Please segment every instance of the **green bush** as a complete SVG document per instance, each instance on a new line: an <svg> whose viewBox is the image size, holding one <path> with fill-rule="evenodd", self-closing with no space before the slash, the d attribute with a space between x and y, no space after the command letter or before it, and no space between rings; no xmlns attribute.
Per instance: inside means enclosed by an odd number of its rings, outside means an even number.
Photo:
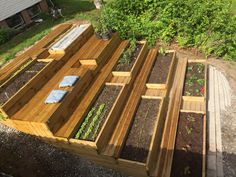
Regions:
<svg viewBox="0 0 236 177"><path fill-rule="evenodd" d="M0 28L0 45L5 43L15 36L16 32L16 30L15 29L7 28Z"/></svg>
<svg viewBox="0 0 236 177"><path fill-rule="evenodd" d="M236 17L231 12L231 6L232 4L230 0L158 0L160 1L152 0L114 0L104 6L101 13L101 22L109 28L116 30L120 33L121 37L127 39L133 38L140 39L146 39L149 43L151 45L155 44L156 40L160 40L168 44L176 40L181 47L195 47L202 51L207 55L214 54L219 57L223 57L226 59L236 59Z"/></svg>

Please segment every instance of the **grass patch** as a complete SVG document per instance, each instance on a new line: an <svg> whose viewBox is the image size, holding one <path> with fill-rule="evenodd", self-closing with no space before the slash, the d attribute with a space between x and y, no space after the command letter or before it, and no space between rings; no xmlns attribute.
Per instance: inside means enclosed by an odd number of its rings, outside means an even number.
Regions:
<svg viewBox="0 0 236 177"><path fill-rule="evenodd" d="M8 61L14 58L18 52L19 52L29 47L46 35L50 32L52 27L62 22L64 22L68 20L76 19L77 20L82 19L91 21L95 21L98 17L99 15L99 11L95 9L95 7L92 0L54 0L56 5L57 5L62 8L62 12L64 16L64 18L59 19L56 21L54 21L50 18L46 19L42 24L36 25L28 29L27 29L22 33L18 35L8 42L0 46L0 67Z"/></svg>

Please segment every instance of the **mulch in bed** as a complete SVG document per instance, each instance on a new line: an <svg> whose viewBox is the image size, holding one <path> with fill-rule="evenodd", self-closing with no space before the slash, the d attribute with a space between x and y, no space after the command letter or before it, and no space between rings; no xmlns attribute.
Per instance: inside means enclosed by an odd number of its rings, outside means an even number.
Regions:
<svg viewBox="0 0 236 177"><path fill-rule="evenodd" d="M148 153L149 148L154 131L154 128L155 122L157 118L158 112L159 112L160 100L156 99L142 99L139 106L137 111L130 131L127 139L121 153L121 158L129 160L141 162L145 163L147 159Z"/></svg>
<svg viewBox="0 0 236 177"><path fill-rule="evenodd" d="M29 68L25 71L20 74L19 75L19 76L14 79L4 90L0 92L0 105L3 105L5 103L18 91L31 79L48 64L45 62L37 62L34 64Z"/></svg>
<svg viewBox="0 0 236 177"><path fill-rule="evenodd" d="M139 53L140 53L143 46L143 44L140 44L138 43L135 50L132 55L131 57L131 61L128 65L128 63L123 64L119 63L121 64L118 63L115 69L115 71L131 71L132 68L136 60L139 55Z"/></svg>
<svg viewBox="0 0 236 177"><path fill-rule="evenodd" d="M175 53L168 53L164 55L159 53L156 59L153 67L149 78L148 83L163 84L165 84L167 81L169 71L173 57L173 54Z"/></svg>
<svg viewBox="0 0 236 177"><path fill-rule="evenodd" d="M122 86L120 86L106 85L90 110L95 107L95 110L93 115L89 120L84 129L84 130L79 139L91 141L95 141L102 127L105 122L108 115L111 110L113 105L117 98L122 88ZM85 134L88 130L98 109L101 104L105 104L105 105L104 109L95 124L91 132L87 138L83 138Z"/></svg>
<svg viewBox="0 0 236 177"><path fill-rule="evenodd" d="M174 154L172 168L171 177L198 177L202 176L202 166L203 136L203 116L202 114L190 113L180 113L180 118L179 118L177 134Z"/></svg>
<svg viewBox="0 0 236 177"><path fill-rule="evenodd" d="M187 67L187 71L185 80L184 91L184 96L204 96L205 89L204 91L205 85L205 65L200 63L189 63Z"/></svg>

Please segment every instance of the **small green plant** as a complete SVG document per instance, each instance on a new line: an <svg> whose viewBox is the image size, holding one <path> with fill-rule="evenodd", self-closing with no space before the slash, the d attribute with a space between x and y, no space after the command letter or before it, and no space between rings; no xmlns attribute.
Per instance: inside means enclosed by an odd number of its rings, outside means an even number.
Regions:
<svg viewBox="0 0 236 177"><path fill-rule="evenodd" d="M186 131L189 136L192 132L193 130L190 126L190 128L187 126L185 126Z"/></svg>
<svg viewBox="0 0 236 177"><path fill-rule="evenodd" d="M184 169L184 175L190 175L191 173L190 167L188 166L187 165Z"/></svg>
<svg viewBox="0 0 236 177"><path fill-rule="evenodd" d="M100 105L96 113L96 114L93 118L92 122L90 123L89 127L85 133L82 137L82 139L87 139L93 130L95 126L95 125L100 117L100 116L104 110L105 106L104 102L103 104Z"/></svg>
<svg viewBox="0 0 236 177"><path fill-rule="evenodd" d="M197 83L202 86L205 84L205 80L203 79L199 79L198 78Z"/></svg>
<svg viewBox="0 0 236 177"><path fill-rule="evenodd" d="M193 81L192 80L188 78L186 81L186 83L189 87L193 86Z"/></svg>
<svg viewBox="0 0 236 177"><path fill-rule="evenodd" d="M128 66L131 62L131 59L132 55L134 52L137 46L137 41L135 40L131 40L130 43L129 47L124 51L121 57L118 62L118 64L128 64Z"/></svg>
<svg viewBox="0 0 236 177"><path fill-rule="evenodd" d="M197 64L197 69L198 73L203 73L204 71L204 64L200 63Z"/></svg>
<svg viewBox="0 0 236 177"><path fill-rule="evenodd" d="M187 120L191 122L195 122L195 118L193 116L189 115L187 116Z"/></svg>
<svg viewBox="0 0 236 177"><path fill-rule="evenodd" d="M185 95L187 96L191 96L191 93L189 91L185 91Z"/></svg>
<svg viewBox="0 0 236 177"><path fill-rule="evenodd" d="M75 137L75 139L79 139L84 131L84 130L90 119L92 117L95 110L95 107L93 107L89 113L87 115L83 123L80 128Z"/></svg>
<svg viewBox="0 0 236 177"><path fill-rule="evenodd" d="M6 118L0 111L0 122L1 120L4 121L6 120Z"/></svg>
<svg viewBox="0 0 236 177"><path fill-rule="evenodd" d="M166 49L162 47L160 47L159 52L160 54L165 55L166 55Z"/></svg>
<svg viewBox="0 0 236 177"><path fill-rule="evenodd" d="M193 70L193 66L188 66L187 70L192 72Z"/></svg>
<svg viewBox="0 0 236 177"><path fill-rule="evenodd" d="M189 79L191 82L194 82L198 79L196 75L193 74Z"/></svg>

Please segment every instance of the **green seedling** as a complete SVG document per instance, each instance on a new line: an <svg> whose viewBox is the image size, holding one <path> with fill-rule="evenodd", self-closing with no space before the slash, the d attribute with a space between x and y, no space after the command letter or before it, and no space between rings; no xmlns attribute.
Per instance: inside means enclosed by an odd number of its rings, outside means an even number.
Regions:
<svg viewBox="0 0 236 177"><path fill-rule="evenodd" d="M193 82L197 80L198 79L196 75L193 74L189 79L192 83Z"/></svg>
<svg viewBox="0 0 236 177"><path fill-rule="evenodd" d="M165 56L166 54L166 49L162 47L159 49L159 53Z"/></svg>
<svg viewBox="0 0 236 177"><path fill-rule="evenodd" d="M189 79L187 79L186 83L189 87L193 86L193 81Z"/></svg>
<svg viewBox="0 0 236 177"><path fill-rule="evenodd" d="M190 167L188 166L187 165L184 169L184 175L190 175L191 173Z"/></svg>
<svg viewBox="0 0 236 177"><path fill-rule="evenodd" d="M191 93L189 91L185 91L185 95L187 96L191 96Z"/></svg>
<svg viewBox="0 0 236 177"><path fill-rule="evenodd" d="M188 135L192 133L193 130L190 126L190 128L187 126L185 126L185 128L187 132Z"/></svg>
<svg viewBox="0 0 236 177"><path fill-rule="evenodd" d="M87 139L88 138L90 134L93 130L95 126L95 125L100 117L100 116L104 110L105 106L105 104L101 104L98 109L95 116L94 116L92 121L89 126L89 127L83 136L82 139Z"/></svg>
<svg viewBox="0 0 236 177"><path fill-rule="evenodd" d="M200 94L200 89L196 88L195 91L197 94Z"/></svg>
<svg viewBox="0 0 236 177"><path fill-rule="evenodd" d="M193 66L188 66L187 70L189 71L193 71Z"/></svg>
<svg viewBox="0 0 236 177"><path fill-rule="evenodd" d="M1 120L4 121L6 120L5 116L1 113L0 114L0 122Z"/></svg>
<svg viewBox="0 0 236 177"><path fill-rule="evenodd" d="M195 118L192 116L188 115L187 118L187 120L191 122L195 122Z"/></svg>
<svg viewBox="0 0 236 177"><path fill-rule="evenodd" d="M90 119L93 115L94 111L96 110L94 106L89 113L87 115L83 123L80 128L75 137L75 139L79 139L84 131L85 128Z"/></svg>
<svg viewBox="0 0 236 177"><path fill-rule="evenodd" d="M205 82L204 79L198 79L197 82L199 85L203 86Z"/></svg>
<svg viewBox="0 0 236 177"><path fill-rule="evenodd" d="M202 73L204 70L204 64L198 63L197 65L197 69L198 73Z"/></svg>
<svg viewBox="0 0 236 177"><path fill-rule="evenodd" d="M137 46L137 41L135 40L131 40L130 43L129 47L124 51L121 57L118 62L118 64L128 64L128 66L131 62L131 58Z"/></svg>

